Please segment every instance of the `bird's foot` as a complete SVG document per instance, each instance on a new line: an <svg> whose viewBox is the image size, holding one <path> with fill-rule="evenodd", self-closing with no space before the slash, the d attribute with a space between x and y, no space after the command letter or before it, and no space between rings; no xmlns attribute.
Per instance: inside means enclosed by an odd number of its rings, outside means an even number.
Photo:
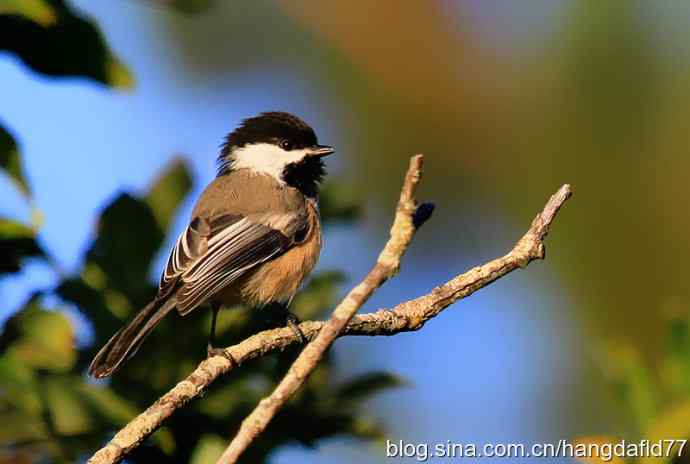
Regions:
<svg viewBox="0 0 690 464"><path fill-rule="evenodd" d="M304 334L299 327L300 321L296 315L291 312L287 311L286 317L286 321L287 325L293 332L297 338L299 338L301 344L306 344L307 340Z"/></svg>
<svg viewBox="0 0 690 464"><path fill-rule="evenodd" d="M213 347L211 343L207 343L207 359L216 356L221 356L225 358L230 362L232 366L236 366L237 363L230 353L226 350L222 348Z"/></svg>

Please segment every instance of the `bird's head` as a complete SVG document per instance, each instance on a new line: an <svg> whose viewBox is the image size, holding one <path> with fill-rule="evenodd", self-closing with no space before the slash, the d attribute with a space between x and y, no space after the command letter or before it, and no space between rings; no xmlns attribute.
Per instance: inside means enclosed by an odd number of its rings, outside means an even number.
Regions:
<svg viewBox="0 0 690 464"><path fill-rule="evenodd" d="M322 158L333 153L334 149L329 146L319 145L314 130L300 118L285 112L268 112L246 119L232 132L225 139L218 160L218 176L224 175L234 170L247 169L257 174L272 175L278 182L297 188L308 196L317 196L318 186L325 174L324 164Z"/></svg>

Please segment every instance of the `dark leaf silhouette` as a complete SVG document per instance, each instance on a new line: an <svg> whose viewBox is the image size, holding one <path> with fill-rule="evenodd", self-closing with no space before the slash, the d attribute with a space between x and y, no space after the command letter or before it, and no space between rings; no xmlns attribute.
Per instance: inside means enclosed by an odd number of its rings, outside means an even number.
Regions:
<svg viewBox="0 0 690 464"><path fill-rule="evenodd" d="M87 266L96 266L105 277L107 287L131 296L142 305L149 296L150 286L148 276L150 265L162 242L164 235L152 211L145 202L128 194L122 193L104 209L98 221L96 238L86 254Z"/></svg>
<svg viewBox="0 0 690 464"><path fill-rule="evenodd" d="M386 372L369 372L345 384L338 390L337 394L340 400L346 402L356 402L380 391L391 388L402 386L405 382L399 377Z"/></svg>
<svg viewBox="0 0 690 464"><path fill-rule="evenodd" d="M320 210L322 217L325 221L352 221L358 218L362 214L361 200L355 190L353 185L336 179L327 181L320 192Z"/></svg>
<svg viewBox="0 0 690 464"><path fill-rule="evenodd" d="M48 26L54 23L57 18L56 11L51 5L48 0L6 0L0 3L0 14L8 14L21 16L27 19L43 26Z"/></svg>
<svg viewBox="0 0 690 464"><path fill-rule="evenodd" d="M145 198L145 200L151 209L161 229L165 231L169 227L174 214L179 204L189 192L192 182L188 167L182 158L176 158L154 182Z"/></svg>
<svg viewBox="0 0 690 464"><path fill-rule="evenodd" d="M0 167L11 179L17 186L24 195L29 195L29 187L22 170L21 161L17 145L12 135L8 132L0 125Z"/></svg>
<svg viewBox="0 0 690 464"><path fill-rule="evenodd" d="M44 254L36 239L33 229L14 221L0 217L0 275L7 273L13 273L19 271L22 263L26 258L43 256Z"/></svg>
<svg viewBox="0 0 690 464"><path fill-rule="evenodd" d="M40 73L53 76L82 76L113 87L126 88L133 86L133 78L127 69L111 52L97 27L90 21L79 15L62 0L47 0L42 4L51 9L28 16L20 14L0 14L0 50L7 50L19 56L25 64ZM46 20L35 22L36 17L45 18L51 11L55 17L48 16ZM15 13L24 13L28 10L6 10Z"/></svg>

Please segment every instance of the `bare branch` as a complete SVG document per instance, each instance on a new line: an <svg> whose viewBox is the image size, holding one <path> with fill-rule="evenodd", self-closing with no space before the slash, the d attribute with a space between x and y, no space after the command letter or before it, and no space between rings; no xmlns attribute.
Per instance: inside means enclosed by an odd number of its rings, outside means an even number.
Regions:
<svg viewBox="0 0 690 464"><path fill-rule="evenodd" d="M541 213L537 215L528 231L508 254L459 275L422 296L402 303L392 308L354 316L338 336L351 335L377 336L419 330L426 322L457 301L468 296L517 268L524 267L533 260L544 258L543 241L558 210L571 195L570 185L564 185L550 199ZM235 368L224 356L215 356L205 360L187 377L117 433L110 442L90 459L89 463L113 463L119 461L159 427L178 409L202 394L214 380ZM290 328L279 328L260 332L233 346L226 348L226 352L239 364L300 343L299 339ZM314 340L326 323L318 321L305 321L298 326L308 340ZM420 205L415 216L424 216L424 205Z"/></svg>

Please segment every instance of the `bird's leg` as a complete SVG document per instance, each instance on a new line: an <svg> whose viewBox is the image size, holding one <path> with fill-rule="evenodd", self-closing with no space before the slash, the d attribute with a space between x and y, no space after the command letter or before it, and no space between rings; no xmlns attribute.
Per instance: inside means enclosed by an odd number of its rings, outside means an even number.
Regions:
<svg viewBox="0 0 690 464"><path fill-rule="evenodd" d="M215 335L217 315L221 308L220 304L214 301L211 305L213 311L210 332L208 341L207 346L207 357L222 356L228 359L233 365L237 364L230 354L226 352L223 348L215 348Z"/></svg>
<svg viewBox="0 0 690 464"><path fill-rule="evenodd" d="M299 327L300 322L299 318L295 314L290 311L290 306L294 297L294 295L285 303L284 307L286 320L286 324L293 332L299 339L302 344L306 344L307 340L305 336Z"/></svg>
<svg viewBox="0 0 690 464"><path fill-rule="evenodd" d="M213 302L215 303L211 303L212 315L211 325L210 330L209 337L207 345L207 351L210 353L214 348L215 342L215 338L216 322L218 313L220 309L220 304Z"/></svg>

